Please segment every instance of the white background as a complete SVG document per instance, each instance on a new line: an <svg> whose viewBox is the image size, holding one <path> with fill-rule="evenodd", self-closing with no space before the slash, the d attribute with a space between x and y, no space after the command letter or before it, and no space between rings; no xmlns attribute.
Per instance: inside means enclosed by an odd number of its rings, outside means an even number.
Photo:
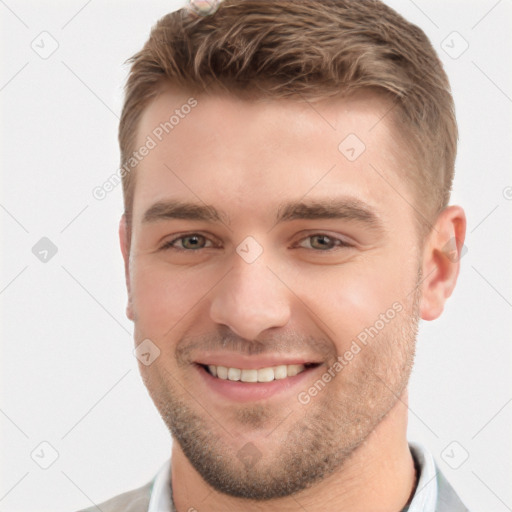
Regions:
<svg viewBox="0 0 512 512"><path fill-rule="evenodd" d="M118 247L117 226L123 208L120 185L101 202L92 197L92 189L105 181L118 167L117 129L127 68L122 63L142 46L158 18L183 4L175 1L46 1L0 0L1 67L0 74L2 184L0 202L2 272L0 277L1 329L2 333L0 426L1 450L0 511L70 512L146 483L170 455L170 437L141 381L132 351L132 325L124 316L126 298L121 254ZM425 30L442 58L452 85L461 133L452 203L464 205L468 216L467 253L464 257L458 285L440 320L421 323L417 361L410 387L410 440L420 441L432 451L441 469L472 511L501 512L512 511L512 446L511 327L512 297L511 274L511 185L512 95L511 56L512 2L508 0L452 1L394 0L388 4ZM43 440L53 445L59 457L48 469L41 469L30 455ZM57 245L58 253L45 264L35 257L31 248L44 236ZM46 50L52 44L45 31L59 43L56 51L45 60L32 49L44 36ZM469 458L457 469L450 468L441 455L451 442L452 466L468 452ZM470 47L455 60L443 50L458 53L466 40ZM48 461L52 451L42 446Z"/></svg>

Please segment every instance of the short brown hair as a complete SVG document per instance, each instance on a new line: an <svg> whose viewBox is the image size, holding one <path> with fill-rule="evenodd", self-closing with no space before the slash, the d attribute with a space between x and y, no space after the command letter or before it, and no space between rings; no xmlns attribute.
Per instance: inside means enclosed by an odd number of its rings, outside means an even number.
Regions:
<svg viewBox="0 0 512 512"><path fill-rule="evenodd" d="M129 59L131 67L125 90L125 101L119 127L119 138L122 166L128 160L134 149L137 127L143 111L166 81L194 92L219 87L237 94L250 90L263 97L301 96L319 98L366 89L377 90L391 97L396 105L391 115L401 128L401 136L414 156L414 165L405 169L407 181L413 185L417 198L422 197L421 214L424 228L430 228L430 222L448 204L452 185L457 142L457 128L453 102L447 77L436 53L424 32L378 0L224 0L215 14L200 16L186 8L166 15L157 22L142 50ZM134 172L122 174L125 212L129 218L133 206Z"/></svg>

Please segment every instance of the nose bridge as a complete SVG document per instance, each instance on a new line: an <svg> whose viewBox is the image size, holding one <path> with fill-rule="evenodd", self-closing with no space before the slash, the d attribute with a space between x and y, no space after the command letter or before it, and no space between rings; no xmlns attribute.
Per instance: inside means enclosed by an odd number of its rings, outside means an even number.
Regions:
<svg viewBox="0 0 512 512"><path fill-rule="evenodd" d="M285 286L267 266L266 258L262 256L251 262L238 255L235 255L232 268L214 291L210 313L211 319L217 323L226 325L238 335L247 339L255 339L261 332L273 327L283 327L288 323L290 315L290 308L287 298L287 291Z"/></svg>

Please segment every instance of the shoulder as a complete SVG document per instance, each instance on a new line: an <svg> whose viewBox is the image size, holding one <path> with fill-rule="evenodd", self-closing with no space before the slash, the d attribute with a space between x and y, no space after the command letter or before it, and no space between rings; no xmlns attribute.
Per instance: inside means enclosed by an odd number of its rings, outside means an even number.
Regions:
<svg viewBox="0 0 512 512"><path fill-rule="evenodd" d="M101 509L101 512L147 512L150 500L151 492L152 480L143 486L116 496L100 504L78 511L79 512L97 512Z"/></svg>

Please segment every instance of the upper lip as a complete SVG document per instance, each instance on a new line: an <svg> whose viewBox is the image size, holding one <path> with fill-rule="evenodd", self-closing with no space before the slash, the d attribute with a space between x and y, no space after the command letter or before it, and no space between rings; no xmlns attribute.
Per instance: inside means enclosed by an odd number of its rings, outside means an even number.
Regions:
<svg viewBox="0 0 512 512"><path fill-rule="evenodd" d="M282 365L303 364L318 364L320 361L310 358L299 356L288 356L276 354L271 354L264 356L242 356L238 354L220 353L208 353L198 357L194 361L196 364L221 366L244 369L257 369Z"/></svg>

